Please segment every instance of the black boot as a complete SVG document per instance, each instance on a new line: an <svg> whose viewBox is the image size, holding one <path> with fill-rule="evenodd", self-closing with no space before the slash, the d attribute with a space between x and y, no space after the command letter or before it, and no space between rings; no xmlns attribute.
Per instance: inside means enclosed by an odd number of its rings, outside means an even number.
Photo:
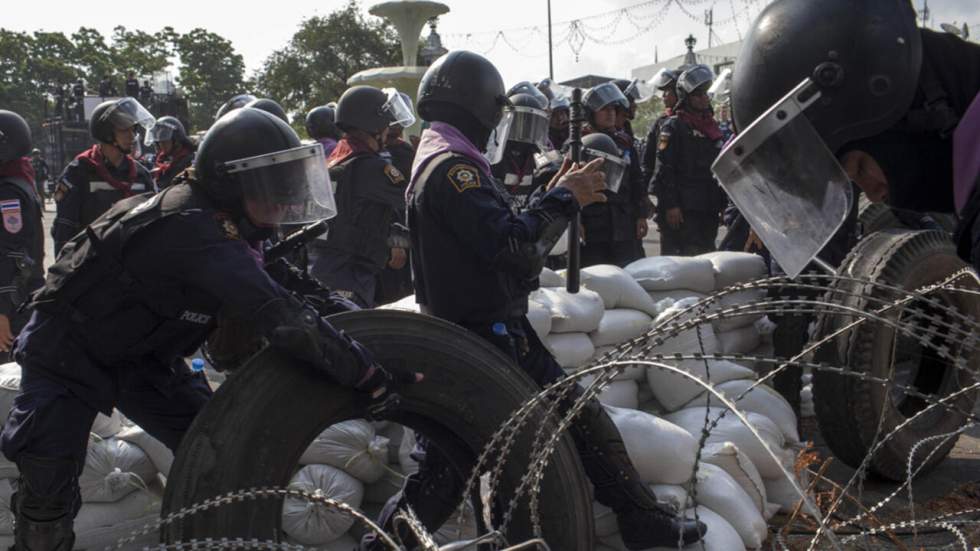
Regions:
<svg viewBox="0 0 980 551"><path fill-rule="evenodd" d="M614 510L623 541L628 549L637 550L659 547L676 547L679 541L686 545L696 542L702 538L707 529L703 523L678 517L664 505L658 502L655 495L642 480L629 458L620 433L599 402L593 398L584 408L575 422L572 432L585 470L595 488L595 499Z"/></svg>
<svg viewBox="0 0 980 551"><path fill-rule="evenodd" d="M17 489L11 500L15 515L14 536L16 551L72 551L74 543L73 520L80 504L76 462L66 459L37 457L21 454L16 460L20 473Z"/></svg>

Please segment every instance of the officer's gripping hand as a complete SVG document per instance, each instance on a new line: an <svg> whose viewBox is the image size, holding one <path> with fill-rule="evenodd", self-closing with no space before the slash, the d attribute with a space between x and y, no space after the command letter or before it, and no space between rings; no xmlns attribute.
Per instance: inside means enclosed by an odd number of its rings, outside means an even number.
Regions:
<svg viewBox="0 0 980 551"><path fill-rule="evenodd" d="M605 189L605 174L600 171L604 160L599 158L593 160L581 168L577 167L567 168L567 172L559 172L560 178L557 183L557 187L563 187L571 191L580 207L585 207L594 203L607 202L607 196L601 192ZM564 163L562 169L566 170Z"/></svg>

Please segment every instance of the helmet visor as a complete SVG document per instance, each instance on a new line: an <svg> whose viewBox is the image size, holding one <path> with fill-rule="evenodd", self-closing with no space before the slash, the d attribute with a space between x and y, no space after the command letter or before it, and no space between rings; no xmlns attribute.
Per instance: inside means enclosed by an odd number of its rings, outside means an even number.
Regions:
<svg viewBox="0 0 980 551"><path fill-rule="evenodd" d="M159 122L154 124L146 134L144 145L151 146L158 142L173 140L176 130L174 126L165 122Z"/></svg>
<svg viewBox="0 0 980 551"><path fill-rule="evenodd" d="M710 97L717 101L725 101L729 96L731 89L731 81L732 73L730 68L725 68L715 80L707 92Z"/></svg>
<svg viewBox="0 0 980 551"><path fill-rule="evenodd" d="M522 81L509 89L506 94L508 98L517 94L526 94L535 98L540 106L541 105L544 110L550 103L549 98L537 87L528 81Z"/></svg>
<svg viewBox="0 0 980 551"><path fill-rule="evenodd" d="M627 168L627 164L624 158L597 149L589 148L583 148L582 153L583 163L587 163L597 158L603 159L602 168L605 175L605 189L615 194L621 186Z"/></svg>
<svg viewBox="0 0 980 551"><path fill-rule="evenodd" d="M411 108L400 93L395 88L386 88L382 91L387 95L387 101L381 106L381 111L389 120L389 126L393 126L398 125L406 128L414 124L416 118Z"/></svg>
<svg viewBox="0 0 980 551"><path fill-rule="evenodd" d="M587 108L594 112L599 110L611 104L616 104L624 108L629 108L629 102L627 99L615 84L609 82L591 88L586 94L584 101Z"/></svg>
<svg viewBox="0 0 980 551"><path fill-rule="evenodd" d="M848 178L839 163L802 111L820 98L820 94L810 80L806 79L788 95L773 106L726 147L712 166L712 170L729 196L786 273L792 277L799 275L835 234L850 211L851 189Z"/></svg>
<svg viewBox="0 0 980 551"><path fill-rule="evenodd" d="M513 120L509 134L509 141L515 141L535 145L541 150L547 149L547 145L550 117L546 111L523 106L515 106L511 108L514 112Z"/></svg>
<svg viewBox="0 0 980 551"><path fill-rule="evenodd" d="M637 79L633 79L629 84L623 91L624 96L634 101L638 101L641 99L642 95L639 88L639 83Z"/></svg>
<svg viewBox="0 0 980 551"><path fill-rule="evenodd" d="M664 68L661 68L649 81L650 86L658 90L663 90L676 84L678 74L676 71Z"/></svg>
<svg viewBox="0 0 980 551"><path fill-rule="evenodd" d="M514 108L508 108L504 110L501 118L488 140L484 155L492 166L502 161L507 142L511 139L510 135L514 124L515 116L515 112Z"/></svg>
<svg viewBox="0 0 980 551"><path fill-rule="evenodd" d="M688 93L690 93L702 86L713 81L715 77L713 71L708 67L704 65L696 65L684 71L679 77L677 85Z"/></svg>
<svg viewBox="0 0 980 551"><path fill-rule="evenodd" d="M225 163L224 168L227 174L236 176L242 188L246 212L253 223L271 226L289 224L304 224L331 218L337 214L332 187L321 144L317 143Z"/></svg>
<svg viewBox="0 0 980 551"><path fill-rule="evenodd" d="M149 130L155 123L155 117L150 113L134 98L128 97L119 100L109 107L102 116L104 120L108 122L116 129L123 130L132 128L137 125L142 126L145 130Z"/></svg>

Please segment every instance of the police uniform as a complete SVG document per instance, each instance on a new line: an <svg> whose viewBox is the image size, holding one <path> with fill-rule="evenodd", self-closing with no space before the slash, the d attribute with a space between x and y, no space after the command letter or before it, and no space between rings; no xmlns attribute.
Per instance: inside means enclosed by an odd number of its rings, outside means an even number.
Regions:
<svg viewBox="0 0 980 551"><path fill-rule="evenodd" d="M656 149L656 165L651 185L658 198L657 219L661 234L661 254L691 256L715 250L720 214L726 204L726 196L711 172L711 165L720 151L722 143L720 139L713 140L691 126L675 114L664 121L657 138ZM680 208L684 219L679 228L669 228L666 222L666 212L673 208Z"/></svg>
<svg viewBox="0 0 980 551"><path fill-rule="evenodd" d="M151 176L145 168L126 154L119 166L112 166L102 155L100 147L96 145L91 149L79 154L65 169L59 178L54 195L57 208L52 230L56 256L68 240L105 212L120 199L155 190Z"/></svg>
<svg viewBox="0 0 980 551"><path fill-rule="evenodd" d="M623 267L642 256L637 246L637 220L647 218L646 189L642 184L638 160L631 146L624 149L626 135L619 132L604 132L614 140L623 152L629 167L617 193L606 189L607 202L591 204L582 210L582 223L584 230L584 244L581 249L581 266L604 264L611 264Z"/></svg>
<svg viewBox="0 0 980 551"><path fill-rule="evenodd" d="M184 144L175 144L178 149L175 154L159 155L155 161L155 167L152 173L157 189L162 190L170 186L175 177L192 165L194 156L194 151Z"/></svg>
<svg viewBox="0 0 980 551"><path fill-rule="evenodd" d="M404 211L406 179L400 171L375 152L362 148L348 155L342 152L349 150L350 138L344 138L329 161L331 181L335 184L338 215L330 221L326 240L314 242L317 249L311 272L316 278L336 292L364 307L373 307L378 276L387 264L390 254L389 236L392 224L399 221L399 213Z"/></svg>
<svg viewBox="0 0 980 551"><path fill-rule="evenodd" d="M528 208L532 196L537 189L548 182L543 181L536 166L532 146L521 147L525 144L515 147L514 142L509 142L502 160L491 167L492 175L505 189L509 198L512 209L518 213Z"/></svg>
<svg viewBox="0 0 980 551"><path fill-rule="evenodd" d="M192 373L182 358L196 351L213 329L218 312L240 319L253 320L266 336L285 319L305 310L263 270L259 253L241 237L241 229L226 212L216 210L202 192L187 183L175 185L156 195L146 194L122 200L65 245L58 262L50 268L45 285L34 297L35 313L16 341L15 356L23 369L22 385L0 439L4 455L18 465L22 477L34 490L33 500L19 502L34 514L64 511L73 516L80 506L77 479L85 458L89 430L97 412L109 413L114 406L174 452L191 422L212 394L202 373ZM364 375L364 369L329 355L336 381L353 386ZM312 322L322 333L342 338L318 317Z"/></svg>
<svg viewBox="0 0 980 551"><path fill-rule="evenodd" d="M0 176L0 217L2 221L0 232L0 313L9 319L12 334L16 336L27 323L30 314L20 308L31 293L43 284L44 271L43 210L41 200L27 175L17 176ZM7 352L0 354L0 359L5 362L11 359Z"/></svg>
<svg viewBox="0 0 980 551"><path fill-rule="evenodd" d="M412 294L413 290L410 265L406 265L397 270L386 265L380 273L378 278L374 300L374 304L387 304L401 299ZM386 144L385 149L382 153L387 155L391 163L406 179L410 173L415 154L415 148L403 139L399 139L393 143ZM405 218L404 205L402 209L397 214L396 220L403 225Z"/></svg>
<svg viewBox="0 0 980 551"><path fill-rule="evenodd" d="M667 109L665 113L656 119L651 127L646 139L641 166L643 176L643 180L647 186L648 193L654 194L651 181L655 171L657 154L657 145L659 141L660 131L664 123L671 115L671 110Z"/></svg>

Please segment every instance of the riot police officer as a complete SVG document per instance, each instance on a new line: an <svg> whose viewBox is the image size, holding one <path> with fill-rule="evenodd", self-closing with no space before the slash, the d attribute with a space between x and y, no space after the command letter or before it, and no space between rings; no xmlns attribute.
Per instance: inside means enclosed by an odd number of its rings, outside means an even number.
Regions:
<svg viewBox="0 0 980 551"><path fill-rule="evenodd" d="M36 148L31 151L31 164L34 171L34 177L37 194L40 197L42 209L47 210L44 206L47 192L47 185L50 178L50 171L44 155L39 149Z"/></svg>
<svg viewBox="0 0 980 551"><path fill-rule="evenodd" d="M191 166L196 148L187 135L184 126L177 118L169 116L159 118L147 134L146 145L155 145L156 150L155 167L151 173L157 189L161 190L170 186L176 176Z"/></svg>
<svg viewBox="0 0 980 551"><path fill-rule="evenodd" d="M43 284L44 245L42 219L43 203L35 187L32 161L26 157L31 148L31 133L28 125L19 115L10 111L0 110L0 215L3 225L0 235L0 359L5 362L10 360L10 352L13 340L27 322L27 314L19 308L33 291Z"/></svg>
<svg viewBox="0 0 980 551"><path fill-rule="evenodd" d="M243 107L248 108L253 108L263 110L275 116L288 124L290 123L288 115L279 103L271 99L265 98L256 98L244 104Z"/></svg>
<svg viewBox="0 0 980 551"><path fill-rule="evenodd" d="M850 204L850 179L871 198L884 199L893 207L928 212L956 212L960 215L959 254L979 267L980 235L975 219L980 209L976 183L979 169L976 129L980 118L980 47L954 36L917 27L914 9L907 0L890 0L866 3L835 0L820 3L819 9L810 3L779 0L767 6L746 38L732 85L732 111L739 134L714 166L719 179L773 256L791 276L800 272L842 224ZM785 209L756 209L763 196L767 205L785 205ZM795 35L805 29L808 39ZM746 150L747 140L756 145Z"/></svg>
<svg viewBox="0 0 980 551"><path fill-rule="evenodd" d="M418 300L423 312L457 323L490 341L542 386L564 376L561 369L539 340L525 317L529 290L534 286L545 256L579 207L605 200L599 160L574 171L567 162L541 200L520 214L515 214L490 172L491 161L481 153L503 152L492 135L506 135L511 119L502 115L507 101L501 75L489 61L474 53L459 50L444 55L428 68L419 86L418 107L420 116L432 124L422 135L408 196L408 218L413 244L412 262ZM704 527L667 513L640 479L625 452L620 435L600 404L592 399L573 429L585 469L596 488L596 499L615 510L626 547L634 550L697 541ZM463 482L437 448L422 444L424 456L417 473L409 476L402 491L387 503L380 522L387 526L394 511L408 503L425 526L431 529L442 525L460 501ZM381 546L370 534L361 545L372 550Z"/></svg>
<svg viewBox="0 0 980 551"><path fill-rule="evenodd" d="M641 97L637 79L630 80L622 79L616 79L613 82L628 100L628 108L619 112L617 116L617 122L616 126L626 132L632 141L635 137L631 124L635 117L637 108L637 102Z"/></svg>
<svg viewBox="0 0 980 551"><path fill-rule="evenodd" d="M214 117L215 121L221 118L226 114L231 111L238 109L255 100L257 98L250 94L238 94L231 97L219 108Z"/></svg>
<svg viewBox="0 0 980 551"><path fill-rule="evenodd" d="M673 110L677 103L676 82L679 71L667 69L662 69L649 81L653 87L661 92L665 109L662 115L658 117L651 127L646 139L646 145L641 165L644 181L649 185L653 175L656 162L656 145L658 141L660 130L666 120L673 115ZM653 190L648 187L649 192L653 194Z"/></svg>
<svg viewBox="0 0 980 551"><path fill-rule="evenodd" d="M717 184L711 171L711 165L721 149L723 136L713 113L707 92L714 78L713 72L706 65L693 65L680 74L676 83L678 102L674 114L665 121L660 129L656 144L648 145L656 148L657 161L651 185L658 199L657 221L661 235L661 254L691 256L715 250L721 213L727 202L724 192Z"/></svg>
<svg viewBox="0 0 980 551"><path fill-rule="evenodd" d="M507 137L496 137L506 141L501 161L491 166L491 173L507 192L515 212L520 212L528 207L532 194L549 180L543 180L535 160L535 155L548 149L547 138L549 123L549 116L541 99L525 93L517 93L509 96L510 105L505 108L505 115L514 119Z"/></svg>
<svg viewBox="0 0 980 551"><path fill-rule="evenodd" d="M60 551L73 549L72 523L80 505L78 479L85 457L89 430L97 412L109 413L114 406L174 451L191 422L211 394L203 375L192 373L181 358L195 350L215 327L217 315L250 322L274 346L343 385L381 397L395 380L355 342L338 332L269 276L262 268L255 246L282 223L296 224L327 217L335 211L319 144L304 146L291 128L262 110L240 109L219 120L203 139L192 174L162 192L123 199L66 245L42 289L34 295L35 313L16 341L15 356L23 370L22 385L0 439L4 455L17 463L20 475L12 509L16 510L15 547L18 551Z"/></svg>
<svg viewBox="0 0 980 551"><path fill-rule="evenodd" d="M380 155L390 125L410 126L416 120L399 93L391 88L384 90L368 86L356 86L346 90L337 103L336 125L346 133L326 162L335 185L339 216L331 221L326 241L313 243L318 249L311 273L324 284L364 307L374 306L377 277L386 264L397 269L407 262L407 236L397 226L399 212L403 211L406 180L402 173Z"/></svg>
<svg viewBox="0 0 980 551"><path fill-rule="evenodd" d="M411 269L407 261L402 267L395 268L387 264L379 275L375 296L375 304L386 304L397 301L414 293L411 276ZM392 125L388 130L382 156L387 158L398 171L407 177L410 173L415 154L415 145L403 139L405 127L398 125ZM410 97L403 92L399 92L406 105L412 110L412 102ZM403 224L405 219L405 211L403 207L397 214L397 220Z"/></svg>
<svg viewBox="0 0 980 551"><path fill-rule="evenodd" d="M329 158L337 144L338 140L342 137L342 133L337 127L335 123L335 114L336 104L332 103L326 105L315 107L308 112L305 122L305 127L310 138L319 142L323 147L325 156Z"/></svg>
<svg viewBox="0 0 980 551"><path fill-rule="evenodd" d="M639 169L639 161L628 135L616 127L618 113L629 109L629 102L614 83L608 82L589 89L582 97L589 123L589 131L606 134L619 144L623 157L631 167L626 180L615 192L607 189L608 202L589 206L582 211L582 223L584 230L584 245L581 250L582 265L610 264L623 266L643 256L640 240L646 235L649 212L649 202Z"/></svg>
<svg viewBox="0 0 980 551"><path fill-rule="evenodd" d="M90 134L97 142L92 148L81 153L65 168L55 188L56 214L51 231L57 255L69 239L111 207L118 200L155 189L150 173L134 159L140 150L137 128L150 129L155 119L133 98L126 98L105 102L94 108L89 125Z"/></svg>

